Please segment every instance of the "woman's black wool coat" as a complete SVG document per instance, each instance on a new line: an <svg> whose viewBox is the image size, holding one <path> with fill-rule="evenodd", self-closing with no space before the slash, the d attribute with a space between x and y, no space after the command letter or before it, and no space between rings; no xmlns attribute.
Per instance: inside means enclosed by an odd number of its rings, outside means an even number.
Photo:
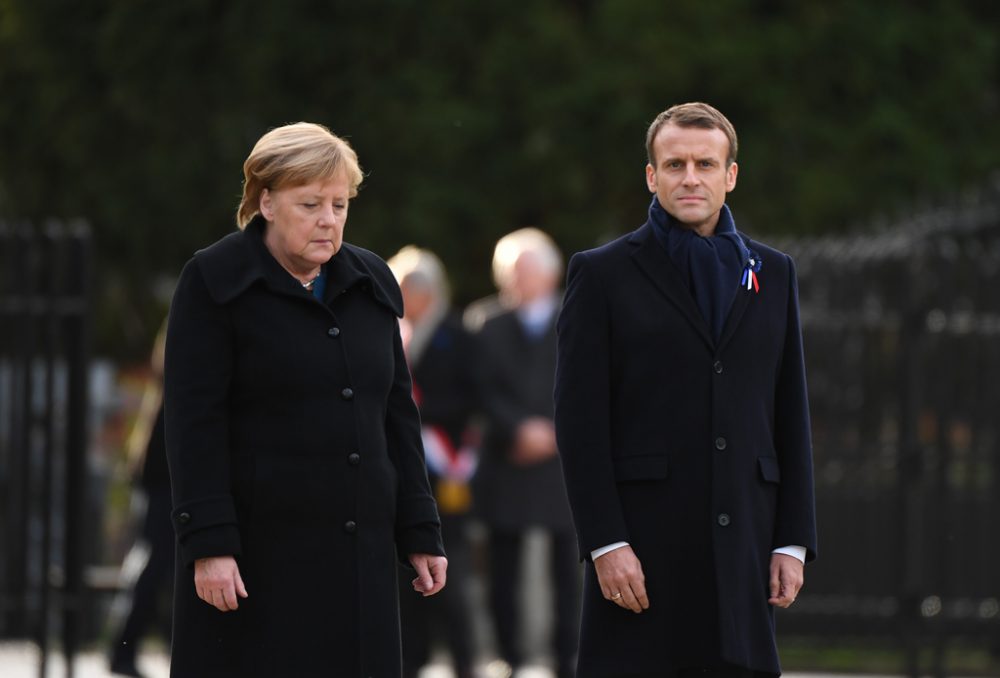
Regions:
<svg viewBox="0 0 1000 678"><path fill-rule="evenodd" d="M263 245L264 222L258 217L242 232L234 233L195 255L181 273L171 309L167 340L165 386L166 429L178 557L171 673L176 678L241 676L335 677L348 676L397 677L400 673L396 562L411 553L443 554L438 513L427 483L418 419L397 325L403 305L397 284L383 261L370 252L345 243L327 265L324 299L319 301L280 266ZM235 611L222 613L195 596L192 565L197 558L234 554L249 595Z"/></svg>

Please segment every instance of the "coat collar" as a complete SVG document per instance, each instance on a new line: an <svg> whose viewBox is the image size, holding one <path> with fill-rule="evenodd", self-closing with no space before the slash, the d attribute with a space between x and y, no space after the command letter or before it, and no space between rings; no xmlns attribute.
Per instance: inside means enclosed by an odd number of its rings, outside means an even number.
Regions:
<svg viewBox="0 0 1000 678"><path fill-rule="evenodd" d="M638 266L658 290L672 302L682 313L705 343L715 352L721 352L732 338L752 295L738 292L728 315L718 344L713 340L709 327L698 308L693 296L688 290L679 270L661 246L654 233L652 225L648 222L629 235L626 239L633 248L631 255ZM751 242L744 234L738 233L742 242L749 248Z"/></svg>
<svg viewBox="0 0 1000 678"><path fill-rule="evenodd" d="M311 300L311 293L303 289L291 275L287 273L268 251L262 239L266 223L258 214L241 232L232 233L195 254L210 294L216 303L225 304L240 296L259 281L274 293ZM344 242L341 248L324 266L327 278L323 303L328 306L338 295L355 286L359 286L398 317L402 317L402 298L395 281L384 262L371 252Z"/></svg>

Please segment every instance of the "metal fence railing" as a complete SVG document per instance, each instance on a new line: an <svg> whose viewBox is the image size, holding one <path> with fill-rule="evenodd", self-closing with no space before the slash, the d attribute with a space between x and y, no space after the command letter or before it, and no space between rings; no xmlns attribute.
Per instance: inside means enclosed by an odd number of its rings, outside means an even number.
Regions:
<svg viewBox="0 0 1000 678"><path fill-rule="evenodd" d="M1000 200L993 196L952 211L933 212L878 235L788 241L778 245L797 261L812 415L821 555L807 570L807 587L778 630L787 635L889 636L906 649L908 674L946 675L945 650L958 639L1000 649L1000 333ZM918 665L927 648L931 648L931 667Z"/></svg>
<svg viewBox="0 0 1000 678"><path fill-rule="evenodd" d="M87 528L83 508L87 441L88 289L91 254L90 232L85 224L52 222L40 226L24 223L0 223L0 638L20 637L35 640L41 651L40 675L45 677L50 638L58 636L67 658L72 657L79 643L84 596L82 540Z"/></svg>

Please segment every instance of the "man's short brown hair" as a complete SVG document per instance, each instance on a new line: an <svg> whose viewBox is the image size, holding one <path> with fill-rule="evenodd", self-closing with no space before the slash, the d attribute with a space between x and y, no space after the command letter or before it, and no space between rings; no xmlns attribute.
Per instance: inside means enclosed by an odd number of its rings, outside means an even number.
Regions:
<svg viewBox="0 0 1000 678"><path fill-rule="evenodd" d="M656 164L653 144L659 132L665 124L673 124L679 127L693 127L705 129L719 129L724 132L729 142L729 151L726 165L730 165L736 161L738 146L737 136L734 127L724 115L711 105L699 101L675 105L660 113L649 126L646 137L646 147L649 164L655 168Z"/></svg>

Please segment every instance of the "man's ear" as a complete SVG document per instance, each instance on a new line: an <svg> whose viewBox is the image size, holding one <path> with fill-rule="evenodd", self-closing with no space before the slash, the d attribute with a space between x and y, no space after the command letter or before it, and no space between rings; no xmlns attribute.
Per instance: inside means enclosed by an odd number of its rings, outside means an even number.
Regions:
<svg viewBox="0 0 1000 678"><path fill-rule="evenodd" d="M738 166L736 162L732 162L727 169L726 184L726 193L731 192L735 188L737 180L738 170Z"/></svg>
<svg viewBox="0 0 1000 678"><path fill-rule="evenodd" d="M655 168L650 164L646 164L646 178L648 190L652 193L656 193L655 172Z"/></svg>

